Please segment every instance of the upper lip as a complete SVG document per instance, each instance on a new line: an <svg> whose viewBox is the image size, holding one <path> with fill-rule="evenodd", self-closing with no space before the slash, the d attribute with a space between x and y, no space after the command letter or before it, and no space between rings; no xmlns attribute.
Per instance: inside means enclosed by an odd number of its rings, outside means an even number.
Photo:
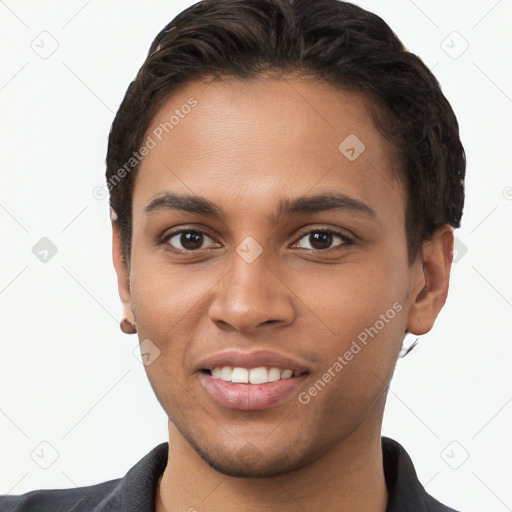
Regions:
<svg viewBox="0 0 512 512"><path fill-rule="evenodd" d="M297 373L309 372L307 367L291 357L271 351L259 350L250 352L237 350L229 350L220 352L201 360L197 365L197 370L202 370L225 366L238 367L249 369L254 368L261 367L289 369Z"/></svg>

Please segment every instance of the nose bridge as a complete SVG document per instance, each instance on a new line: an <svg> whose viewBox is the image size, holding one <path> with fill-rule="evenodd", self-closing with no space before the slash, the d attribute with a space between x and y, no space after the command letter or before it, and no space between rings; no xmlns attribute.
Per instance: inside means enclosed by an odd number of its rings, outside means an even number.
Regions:
<svg viewBox="0 0 512 512"><path fill-rule="evenodd" d="M270 281L275 281L275 277L268 267L268 256L261 254L256 257L252 248L248 248L246 244L245 247L240 246L237 250L237 254L233 256L231 264L231 271L228 277L225 292L231 293L236 297L246 297L245 299L253 302L262 299L270 300ZM272 286L273 290L277 287Z"/></svg>
<svg viewBox="0 0 512 512"><path fill-rule="evenodd" d="M275 271L268 267L272 264L272 259L254 239L247 237L233 252L229 261L230 269L223 279L210 308L210 316L212 320L217 322L221 321L241 331L250 331L259 325L270 321L287 323L293 320L293 308L290 295L285 287L275 275Z"/></svg>

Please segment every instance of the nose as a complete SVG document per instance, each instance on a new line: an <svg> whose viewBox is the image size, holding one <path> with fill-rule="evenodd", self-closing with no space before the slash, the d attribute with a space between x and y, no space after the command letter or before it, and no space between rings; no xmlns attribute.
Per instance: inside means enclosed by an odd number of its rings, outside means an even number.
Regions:
<svg viewBox="0 0 512 512"><path fill-rule="evenodd" d="M267 324L273 324L277 327L287 325L293 322L295 315L293 304L294 294L277 268L271 268L265 257L261 256L249 263L234 252L231 268L220 282L215 289L215 294L209 310L210 319L225 330L228 326L240 332L253 333L261 326Z"/></svg>

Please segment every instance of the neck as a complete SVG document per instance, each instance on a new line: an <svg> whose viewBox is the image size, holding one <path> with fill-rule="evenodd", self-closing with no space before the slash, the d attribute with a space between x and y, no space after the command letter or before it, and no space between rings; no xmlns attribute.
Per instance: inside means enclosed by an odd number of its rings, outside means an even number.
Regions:
<svg viewBox="0 0 512 512"><path fill-rule="evenodd" d="M169 456L167 466L159 483L156 512L171 512L180 511L201 512L205 510L213 512L227 512L243 510L248 512L264 510L286 512L295 511L299 508L313 512L327 510L349 510L371 512L385 512L388 499L383 467L380 428L369 428L366 422L326 453L308 465L288 473L268 478L235 478L219 473L200 458L171 422L169 422ZM374 431L374 435L370 436L368 430Z"/></svg>

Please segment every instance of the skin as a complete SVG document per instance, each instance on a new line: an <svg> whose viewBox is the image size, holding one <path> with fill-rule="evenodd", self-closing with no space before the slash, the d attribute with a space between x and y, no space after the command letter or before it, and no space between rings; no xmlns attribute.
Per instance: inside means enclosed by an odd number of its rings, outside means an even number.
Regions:
<svg viewBox="0 0 512 512"><path fill-rule="evenodd" d="M388 498L383 471L380 438L386 393L406 331L415 335L428 333L447 298L453 247L453 229L446 224L422 248L413 264L408 266L405 227L405 191L394 171L399 164L394 151L374 126L368 99L309 79L291 76L211 83L191 82L168 97L157 113L148 134L192 97L199 103L142 161L134 183L132 251L129 264L122 260L118 227L113 221L113 257L126 318L136 323L139 340L149 339L160 349L160 356L145 368L154 392L169 418L169 460L157 492L157 511L298 510L344 510L385 511ZM305 363L311 372L299 391L307 391L350 346L365 327L371 326L397 302L402 308L307 405L299 402L296 392L274 407L256 411L229 410L213 401L200 382L195 366L200 359L226 349L258 350L267 348ZM364 202L375 211L375 218L348 210L288 215L276 221L275 214L280 199L337 191ZM221 220L165 208L145 214L148 203L165 193L193 194L207 198L225 211ZM181 236L160 243L164 235L184 229L205 231L196 252L188 255ZM355 161L349 161L337 148L349 134L356 134L367 148ZM250 235L264 250L252 264L240 257L235 249ZM330 227L353 239L353 245L334 235L321 249L310 236Z"/></svg>

